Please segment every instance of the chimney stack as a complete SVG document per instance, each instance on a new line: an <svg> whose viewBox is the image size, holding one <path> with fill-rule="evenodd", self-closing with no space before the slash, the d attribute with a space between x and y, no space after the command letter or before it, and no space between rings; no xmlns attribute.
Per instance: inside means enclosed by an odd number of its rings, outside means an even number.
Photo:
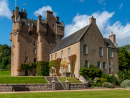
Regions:
<svg viewBox="0 0 130 98"><path fill-rule="evenodd" d="M115 33L114 35L112 31L111 34L109 37L110 40L114 43L116 43Z"/></svg>
<svg viewBox="0 0 130 98"><path fill-rule="evenodd" d="M89 18L89 24L96 24L96 18L94 18L93 16Z"/></svg>

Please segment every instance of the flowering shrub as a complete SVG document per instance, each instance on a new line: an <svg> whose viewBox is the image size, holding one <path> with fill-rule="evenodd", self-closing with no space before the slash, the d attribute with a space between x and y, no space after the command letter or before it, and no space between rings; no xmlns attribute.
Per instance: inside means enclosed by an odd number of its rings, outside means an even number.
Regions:
<svg viewBox="0 0 130 98"><path fill-rule="evenodd" d="M75 65L76 61L76 54L69 56L71 68L71 74L74 74Z"/></svg>
<svg viewBox="0 0 130 98"><path fill-rule="evenodd" d="M119 85L123 88L130 87L130 80L125 80Z"/></svg>
<svg viewBox="0 0 130 98"><path fill-rule="evenodd" d="M61 68L62 66L64 70L65 69L67 73L68 71L68 62L66 61L62 61L61 66Z"/></svg>
<svg viewBox="0 0 130 98"><path fill-rule="evenodd" d="M112 83L108 82L105 82L101 85L104 87L110 88L114 88L114 85Z"/></svg>

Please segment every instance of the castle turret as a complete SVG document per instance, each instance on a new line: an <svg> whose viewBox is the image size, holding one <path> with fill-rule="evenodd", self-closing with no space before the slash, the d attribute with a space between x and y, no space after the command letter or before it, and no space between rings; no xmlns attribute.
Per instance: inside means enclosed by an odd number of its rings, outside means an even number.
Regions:
<svg viewBox="0 0 130 98"><path fill-rule="evenodd" d="M15 31L20 31L21 25L22 25L22 21L20 15L19 15L18 19L16 21Z"/></svg>
<svg viewBox="0 0 130 98"><path fill-rule="evenodd" d="M19 15L19 7L16 7L15 12L14 16L15 14L15 23L17 19L18 19Z"/></svg>

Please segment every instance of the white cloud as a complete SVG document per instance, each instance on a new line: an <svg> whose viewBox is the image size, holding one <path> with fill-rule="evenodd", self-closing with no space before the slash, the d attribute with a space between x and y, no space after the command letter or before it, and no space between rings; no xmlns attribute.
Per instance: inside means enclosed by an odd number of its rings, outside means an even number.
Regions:
<svg viewBox="0 0 130 98"><path fill-rule="evenodd" d="M12 16L10 9L9 10L8 0L0 0L0 16L3 17L8 17L6 18L11 19L11 14Z"/></svg>
<svg viewBox="0 0 130 98"><path fill-rule="evenodd" d="M123 5L123 3L121 3L121 6L120 4L119 9L121 9Z"/></svg>
<svg viewBox="0 0 130 98"><path fill-rule="evenodd" d="M73 19L71 24L66 25L65 30L65 37L71 34L85 26L89 24L89 19L92 15L93 16L96 18L97 25L99 28L104 37L108 38L112 31L115 35L116 34L117 41L117 45L118 43L120 47L121 46L126 44L130 44L130 23L128 23L124 26L122 25L120 21L117 21L113 24L110 23L111 16L112 18L115 13L113 12L109 13L111 12L103 11L102 13L98 12L93 13L90 17L90 15L81 15L77 14Z"/></svg>
<svg viewBox="0 0 130 98"><path fill-rule="evenodd" d="M38 8L40 9L34 12L34 13L36 16L43 15L41 16L45 18L46 16L46 11L48 10L53 11L51 6L47 5L48 6L43 6L42 8ZM55 12L53 12L54 16L56 16L58 14Z"/></svg>

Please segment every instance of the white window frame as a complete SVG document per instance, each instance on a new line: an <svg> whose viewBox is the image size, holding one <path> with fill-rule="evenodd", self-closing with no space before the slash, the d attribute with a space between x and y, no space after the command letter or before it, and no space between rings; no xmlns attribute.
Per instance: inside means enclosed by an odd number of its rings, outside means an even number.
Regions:
<svg viewBox="0 0 130 98"><path fill-rule="evenodd" d="M89 64L88 60L85 60L85 68L88 68L89 68ZM86 61L87 63L87 67L86 66Z"/></svg>
<svg viewBox="0 0 130 98"><path fill-rule="evenodd" d="M83 45L83 54L88 54L88 46L87 45ZM84 49L84 48L86 48ZM85 51L84 51L85 50Z"/></svg>
<svg viewBox="0 0 130 98"><path fill-rule="evenodd" d="M99 47L99 55L102 56L103 56L103 48L101 47Z"/></svg>
<svg viewBox="0 0 130 98"><path fill-rule="evenodd" d="M51 62L53 59L53 55L51 55Z"/></svg>
<svg viewBox="0 0 130 98"><path fill-rule="evenodd" d="M110 50L110 57L113 57L113 50Z"/></svg>
<svg viewBox="0 0 130 98"><path fill-rule="evenodd" d="M57 53L55 53L55 61L57 58Z"/></svg>
<svg viewBox="0 0 130 98"><path fill-rule="evenodd" d="M106 62L103 62L103 69L105 69L106 69ZM104 68L104 64L105 64L105 68Z"/></svg>
<svg viewBox="0 0 130 98"><path fill-rule="evenodd" d="M61 57L63 60L63 49L61 52Z"/></svg>
<svg viewBox="0 0 130 98"><path fill-rule="evenodd" d="M101 68L101 62L97 62L97 66L98 68ZM98 63L100 63L100 67L98 65Z"/></svg>

